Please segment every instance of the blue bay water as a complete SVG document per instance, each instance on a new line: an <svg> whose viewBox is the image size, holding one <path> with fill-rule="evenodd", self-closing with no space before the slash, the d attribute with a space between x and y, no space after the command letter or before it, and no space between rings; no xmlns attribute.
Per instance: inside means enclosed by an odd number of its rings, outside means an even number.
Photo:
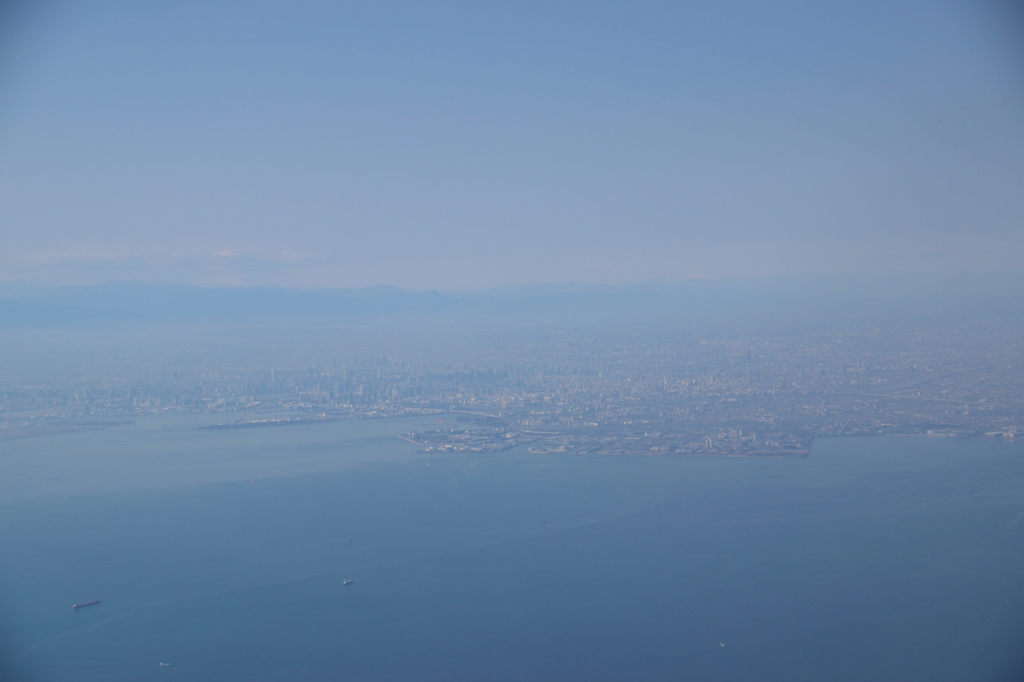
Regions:
<svg viewBox="0 0 1024 682"><path fill-rule="evenodd" d="M984 440L889 438L819 440L804 459L537 456L514 450L498 455L423 456L395 436L424 420L378 420L230 430L198 430L193 418L153 418L102 430L0 442L0 650L7 679L47 680L915 680L1016 680L1024 666L1024 446ZM70 604L95 599L102 604L74 612Z"/></svg>

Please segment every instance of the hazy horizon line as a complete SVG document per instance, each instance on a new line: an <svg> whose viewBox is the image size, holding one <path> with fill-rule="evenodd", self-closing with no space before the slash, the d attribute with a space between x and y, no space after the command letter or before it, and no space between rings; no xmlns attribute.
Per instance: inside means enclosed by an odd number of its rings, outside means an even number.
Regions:
<svg viewBox="0 0 1024 682"><path fill-rule="evenodd" d="M49 290L94 289L109 287L126 287L207 290L266 290L296 292L320 292L391 291L412 294L482 294L506 292L531 292L593 293L623 291L668 290L704 285L720 286L751 285L791 285L813 283L837 285L883 284L932 285L966 285L1024 283L1024 270L1005 270L990 272L873 274L869 273L837 273L829 274L809 273L689 276L671 280L659 279L611 283L579 280L528 282L477 287L426 287L404 286L388 282L369 283L346 286L298 286L274 283L215 284L169 280L145 280L126 278L115 278L79 283L47 283L30 280L0 280L0 295L12 290Z"/></svg>

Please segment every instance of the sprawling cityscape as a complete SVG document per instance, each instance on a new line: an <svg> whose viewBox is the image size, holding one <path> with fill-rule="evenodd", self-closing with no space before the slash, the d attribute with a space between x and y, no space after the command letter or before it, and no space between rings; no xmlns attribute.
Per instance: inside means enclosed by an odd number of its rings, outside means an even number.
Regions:
<svg viewBox="0 0 1024 682"><path fill-rule="evenodd" d="M409 432L404 437L425 453L456 452L495 453L522 444L535 453L694 455L803 456L817 437L892 434L938 437L970 436L1015 439L1024 421L1024 342L1017 319L992 315L967 324L938 318L882 328L861 324L836 324L793 330L767 324L741 333L728 326L599 329L595 327L477 330L430 341L400 334L358 353L326 343L307 361L275 364L269 360L203 365L177 364L135 373L106 371L94 378L83 372L41 382L7 380L0 389L0 439L95 428L149 413L201 413L217 417L207 428L277 427L328 420L437 415L436 428Z"/></svg>

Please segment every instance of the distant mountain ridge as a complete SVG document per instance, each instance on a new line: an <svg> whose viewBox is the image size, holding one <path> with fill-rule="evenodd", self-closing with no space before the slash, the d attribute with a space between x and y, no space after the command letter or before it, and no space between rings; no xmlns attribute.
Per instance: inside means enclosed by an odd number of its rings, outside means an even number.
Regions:
<svg viewBox="0 0 1024 682"><path fill-rule="evenodd" d="M370 319L391 316L433 316L446 315L484 317L555 316L612 316L710 314L732 315L781 314L828 314L843 309L879 310L888 308L931 309L940 314L945 307L984 307L1011 311L1023 309L1024 284L1012 277L960 281L908 279L903 281L839 278L824 280L697 280L674 286L549 285L499 288L468 292L408 291L387 285L353 289L289 289L270 287L211 288L187 285L121 282L97 285L45 287L22 285L0 285L0 328L58 327L142 323L168 323L189 321Z"/></svg>
<svg viewBox="0 0 1024 682"><path fill-rule="evenodd" d="M633 300L648 299L657 294L620 291L597 293L546 292L522 294L477 292L466 293L412 292L389 286L379 286L356 289L327 289L301 290L266 287L212 288L184 285L121 283L75 287L9 287L0 290L0 327L43 327L145 322L232 320L264 318L273 319L361 318L395 315L432 315L452 313L516 313L570 306L587 306L599 298L607 302L628 298Z"/></svg>

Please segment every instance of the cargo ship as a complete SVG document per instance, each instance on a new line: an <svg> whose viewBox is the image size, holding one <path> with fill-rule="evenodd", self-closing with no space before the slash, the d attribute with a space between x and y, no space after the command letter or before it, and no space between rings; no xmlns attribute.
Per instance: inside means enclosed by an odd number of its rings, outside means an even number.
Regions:
<svg viewBox="0 0 1024 682"><path fill-rule="evenodd" d="M83 603L73 603L72 608L74 610L87 607L98 605L100 602L100 600L96 600Z"/></svg>

